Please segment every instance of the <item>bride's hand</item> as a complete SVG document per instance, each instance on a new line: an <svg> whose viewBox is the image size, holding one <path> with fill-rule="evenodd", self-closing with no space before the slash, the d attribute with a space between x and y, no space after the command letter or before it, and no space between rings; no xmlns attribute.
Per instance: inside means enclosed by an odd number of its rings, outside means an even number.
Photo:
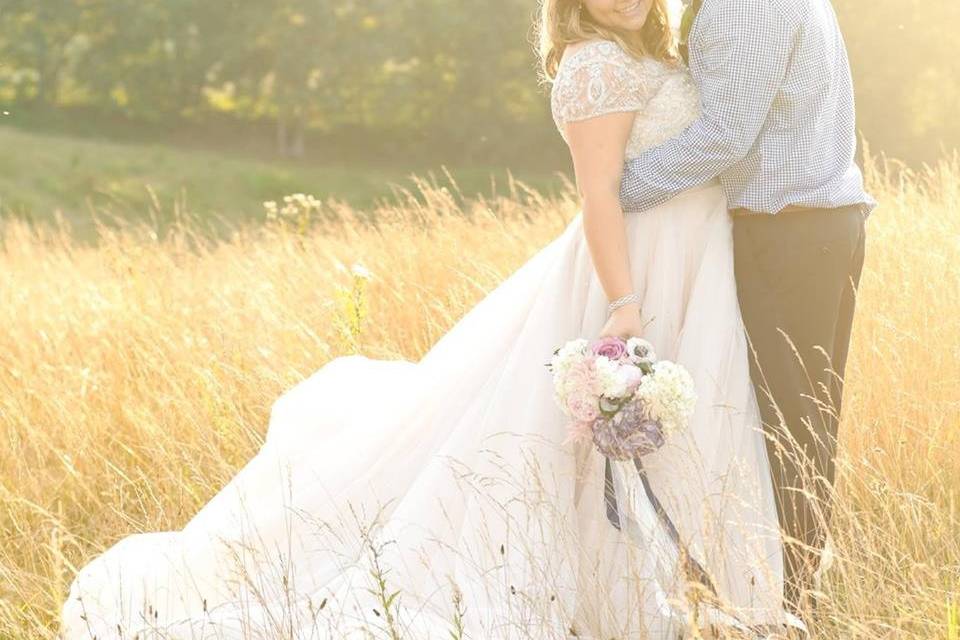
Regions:
<svg viewBox="0 0 960 640"><path fill-rule="evenodd" d="M607 337L620 337L624 339L641 336L644 326L641 317L639 304L635 303L631 303L623 306L615 310L605 324L599 336L600 338Z"/></svg>

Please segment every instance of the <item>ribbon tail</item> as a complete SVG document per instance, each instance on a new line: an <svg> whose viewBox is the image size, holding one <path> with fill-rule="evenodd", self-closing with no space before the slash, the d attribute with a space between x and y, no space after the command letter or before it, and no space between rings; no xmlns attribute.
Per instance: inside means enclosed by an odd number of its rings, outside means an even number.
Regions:
<svg viewBox="0 0 960 640"><path fill-rule="evenodd" d="M613 482L611 462L609 458L605 456L605 477L604 488L606 511L607 518L616 529L621 530L621 526L615 488Z"/></svg>
<svg viewBox="0 0 960 640"><path fill-rule="evenodd" d="M711 595L717 597L717 591L713 582L703 567L689 552L686 547L681 541L677 528L657 497L649 483L646 472L640 458L634 458L633 461L642 483L646 495L669 536L678 549L688 575L706 588Z"/></svg>
<svg viewBox="0 0 960 640"><path fill-rule="evenodd" d="M663 528L671 541L678 551L682 562L689 575L703 585L712 595L716 595L716 590L711 579L703 568L691 555L681 541L677 528L657 497L649 483L646 473L639 458L634 458L633 462L639 476L646 496ZM612 467L609 457L605 457L605 480L604 485L606 513L608 519L618 531L622 529L622 521L612 474Z"/></svg>
<svg viewBox="0 0 960 640"><path fill-rule="evenodd" d="M701 585L715 601L719 600L715 585L703 566L691 555L681 540L677 528L652 488L640 458L634 458L633 462L642 484L646 498L653 509L659 522L673 545L688 577ZM732 615L722 611L707 601L703 601L699 604L706 609L704 622L729 626L744 632L753 632L757 638L766 636L759 628L744 623ZM610 459L606 457L605 462L605 501L607 518L618 530L622 530L624 522L618 503Z"/></svg>

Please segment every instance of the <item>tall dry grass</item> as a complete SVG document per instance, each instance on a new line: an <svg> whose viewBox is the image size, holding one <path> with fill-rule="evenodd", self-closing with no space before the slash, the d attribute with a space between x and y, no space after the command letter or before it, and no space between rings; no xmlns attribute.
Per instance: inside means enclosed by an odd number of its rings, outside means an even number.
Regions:
<svg viewBox="0 0 960 640"><path fill-rule="evenodd" d="M130 532L180 528L260 447L273 399L336 355L359 351L371 357L417 359L467 310L562 229L577 209L573 189L552 200L514 182L507 197L464 200L453 183L430 180L364 213L331 201L309 210L308 222L239 227L227 240L211 242L188 217L161 238L147 226L102 227L97 247L75 244L68 229L9 223L2 227L0 257L0 499L0 638L51 637L73 570L114 541ZM956 607L960 594L960 157L918 172L871 161L868 167L869 187L882 203L869 222L867 251L845 396L838 502L833 523L834 564L825 577L820 638L947 638L956 633ZM363 308L353 304L351 265L360 261L372 274Z"/></svg>

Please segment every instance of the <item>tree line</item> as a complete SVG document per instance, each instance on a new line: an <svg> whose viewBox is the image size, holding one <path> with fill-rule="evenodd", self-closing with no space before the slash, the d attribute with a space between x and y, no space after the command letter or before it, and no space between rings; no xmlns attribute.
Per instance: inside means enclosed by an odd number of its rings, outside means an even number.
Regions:
<svg viewBox="0 0 960 640"><path fill-rule="evenodd" d="M361 139L393 138L428 149L453 149L495 157L500 150L536 152L547 138L554 140L545 87L538 84L530 27L537 8L535 0L500 0L490 3L437 0L83 0L0 0L0 101L6 110L75 109L147 123L174 121L201 123L213 119L270 126L281 154L301 156L309 139L319 134ZM960 142L960 128L954 116L960 106L960 44L951 31L960 21L960 2L949 0L833 0L845 31L857 84L860 127L872 146L910 160L929 160L941 146L954 147Z"/></svg>

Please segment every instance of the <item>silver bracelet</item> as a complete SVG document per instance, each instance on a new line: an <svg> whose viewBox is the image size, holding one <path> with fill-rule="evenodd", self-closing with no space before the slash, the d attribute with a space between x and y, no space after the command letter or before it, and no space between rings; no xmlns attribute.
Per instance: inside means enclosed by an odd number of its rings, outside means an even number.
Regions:
<svg viewBox="0 0 960 640"><path fill-rule="evenodd" d="M608 308L608 313L611 314L621 307L634 302L639 304L641 300L640 296L635 293L630 293L619 298L609 303Z"/></svg>

